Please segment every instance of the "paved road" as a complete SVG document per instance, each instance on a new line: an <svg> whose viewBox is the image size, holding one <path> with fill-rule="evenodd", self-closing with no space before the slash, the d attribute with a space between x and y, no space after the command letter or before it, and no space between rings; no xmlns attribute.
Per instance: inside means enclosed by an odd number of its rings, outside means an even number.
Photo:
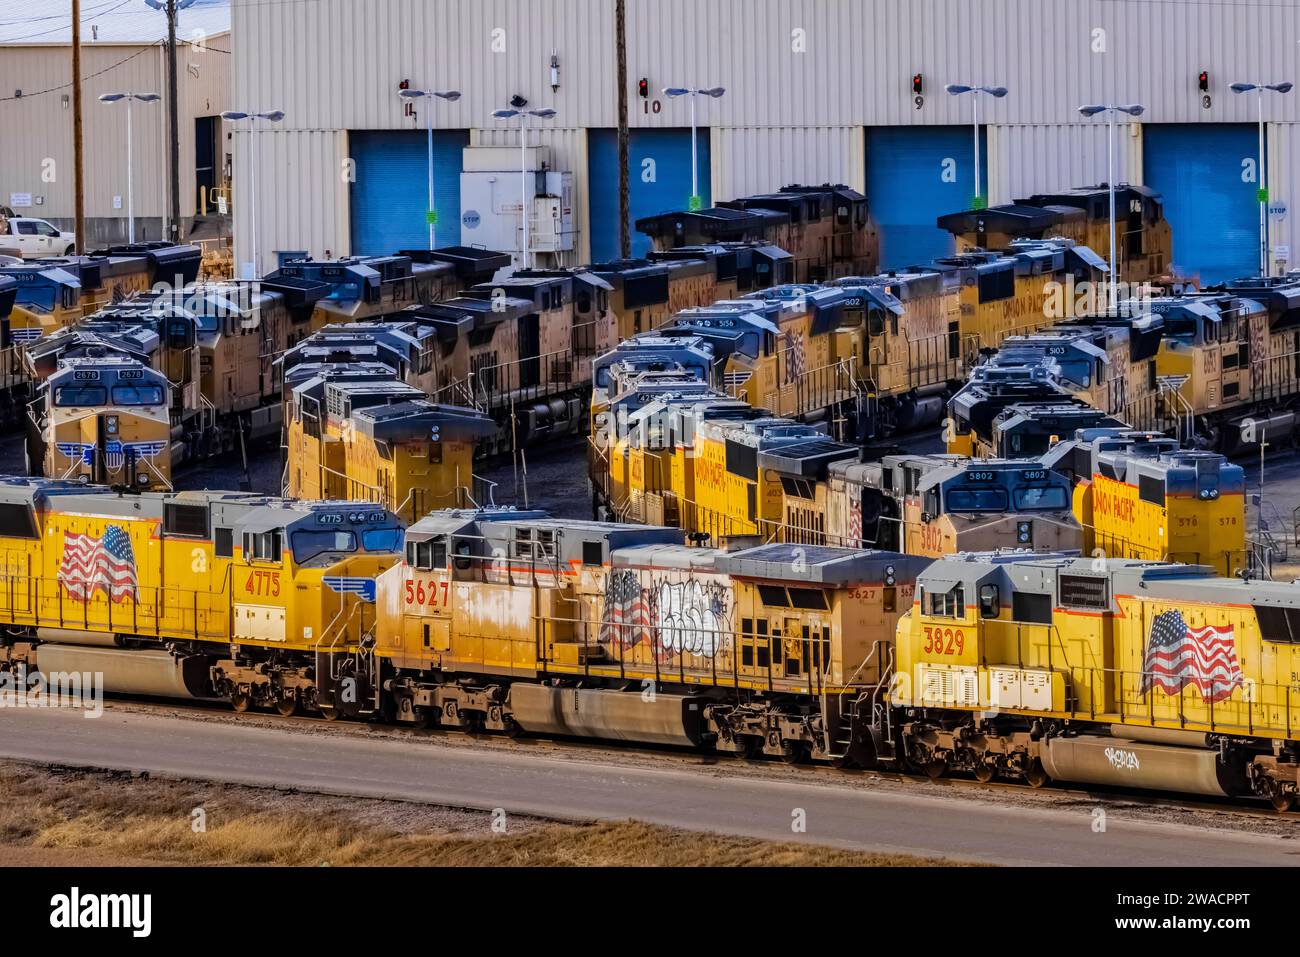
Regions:
<svg viewBox="0 0 1300 957"><path fill-rule="evenodd" d="M1300 862L1300 842L1191 826L1120 820L1112 813L1105 833L1092 832L1092 807L1050 808L1004 807L951 795L878 791L817 781L785 782L669 764L661 768L634 767L505 749L478 749L346 734L326 734L108 710L96 721L67 710L6 709L0 713L0 756L47 763L150 771L224 782L399 799L567 819L637 819L664 825L782 840L797 839L837 846L1013 864L1140 865L1274 865ZM792 834L791 821L797 807L806 812L806 834Z"/></svg>

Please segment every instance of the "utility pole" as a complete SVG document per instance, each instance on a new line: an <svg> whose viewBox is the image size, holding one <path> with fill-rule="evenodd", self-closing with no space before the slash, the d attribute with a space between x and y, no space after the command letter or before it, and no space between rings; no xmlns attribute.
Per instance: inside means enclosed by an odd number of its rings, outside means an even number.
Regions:
<svg viewBox="0 0 1300 957"><path fill-rule="evenodd" d="M170 214L169 237L174 244L180 241L179 165L178 94L176 48L177 0L167 0L166 10L168 25L167 59L170 192Z"/></svg>
<svg viewBox="0 0 1300 957"><path fill-rule="evenodd" d="M80 0L72 0L71 22L72 44L74 183L74 208L76 244L78 253L84 253L87 247L86 243L84 197L82 102L80 50Z"/></svg>
<svg viewBox="0 0 1300 957"><path fill-rule="evenodd" d="M619 222L620 256L625 259L631 258L630 219L629 146L628 86L626 52L626 0L616 0L616 33L618 100L618 154L619 176Z"/></svg>

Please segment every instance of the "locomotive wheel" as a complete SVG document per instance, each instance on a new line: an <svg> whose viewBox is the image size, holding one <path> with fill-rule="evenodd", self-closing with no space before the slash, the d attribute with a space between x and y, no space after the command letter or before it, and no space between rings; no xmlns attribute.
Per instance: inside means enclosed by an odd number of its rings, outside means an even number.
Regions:
<svg viewBox="0 0 1300 957"><path fill-rule="evenodd" d="M298 711L298 702L296 694L291 694L290 696L277 699L275 706L278 713L283 716L291 716Z"/></svg>
<svg viewBox="0 0 1300 957"><path fill-rule="evenodd" d="M333 705L321 703L318 706L321 716L328 721L335 721L339 719L340 715L339 709Z"/></svg>
<svg viewBox="0 0 1300 957"><path fill-rule="evenodd" d="M246 713L250 708L252 703L250 694L240 692L235 692L231 694L230 701L233 710L238 713Z"/></svg>
<svg viewBox="0 0 1300 957"><path fill-rule="evenodd" d="M977 781L981 783L988 783L994 779L996 775L996 767L988 763L980 763L975 768L974 775Z"/></svg>
<svg viewBox="0 0 1300 957"><path fill-rule="evenodd" d="M939 758L933 758L922 767L924 772L930 779L938 779L944 776L948 769L947 761Z"/></svg>
<svg viewBox="0 0 1300 957"><path fill-rule="evenodd" d="M781 760L786 763L792 765L804 763L807 759L807 749L803 742L787 741L783 741L781 747Z"/></svg>
<svg viewBox="0 0 1300 957"><path fill-rule="evenodd" d="M1042 767L1040 762L1035 760L1031 766L1025 773L1025 778L1028 784L1035 789L1044 787L1049 782L1050 778Z"/></svg>
<svg viewBox="0 0 1300 957"><path fill-rule="evenodd" d="M737 747L733 754L739 760L753 760L761 750L761 745L756 739L751 736L745 735L738 735L734 740Z"/></svg>
<svg viewBox="0 0 1300 957"><path fill-rule="evenodd" d="M1291 810L1295 803L1297 793L1285 791L1278 789L1270 796L1270 802L1276 811L1284 813Z"/></svg>

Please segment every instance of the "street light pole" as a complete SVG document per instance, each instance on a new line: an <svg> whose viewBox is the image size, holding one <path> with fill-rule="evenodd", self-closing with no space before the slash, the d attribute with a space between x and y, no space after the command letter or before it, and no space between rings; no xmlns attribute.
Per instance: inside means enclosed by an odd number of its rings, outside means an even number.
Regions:
<svg viewBox="0 0 1300 957"><path fill-rule="evenodd" d="M496 110L492 115L497 119L520 118L521 174L521 247L520 264L523 269L529 268L529 195L527 183L527 150L528 134L531 124L531 118L553 119L557 114L554 109L527 110L523 109L527 101L520 97L515 97L518 107Z"/></svg>
<svg viewBox="0 0 1300 957"><path fill-rule="evenodd" d="M1112 316L1117 313L1117 259L1114 163L1114 110L1107 110L1107 166L1109 237L1109 284L1108 309Z"/></svg>
<svg viewBox="0 0 1300 957"><path fill-rule="evenodd" d="M432 124L432 100L426 104L427 183L427 204L426 219L428 227L428 242L430 251L436 248L436 230L437 218L435 200ZM445 91L413 90L399 91L400 98L412 100L435 97L454 102L461 97L460 91L454 90Z"/></svg>
<svg viewBox="0 0 1300 957"><path fill-rule="evenodd" d="M962 84L947 84L944 89L951 95L972 94L973 114L974 183L973 209L982 209L988 205L982 194L981 157L979 134L979 123L978 110L979 94L983 93L998 98L1005 97L1008 91L1005 87L978 86Z"/></svg>
<svg viewBox="0 0 1300 957"><path fill-rule="evenodd" d="M103 94L97 99L106 104L110 104L125 100L127 110L126 134L127 146L127 203L128 225L128 243L133 245L135 241L135 230L133 196L133 162L132 101L155 102L161 99L160 95L152 93L142 94L128 92Z"/></svg>
<svg viewBox="0 0 1300 957"><path fill-rule="evenodd" d="M528 115L524 114L521 119L521 216L522 232L521 263L524 269L531 268L529 241L529 219L527 177L527 141L530 124Z"/></svg>
<svg viewBox="0 0 1300 957"><path fill-rule="evenodd" d="M670 99L685 95L690 96L691 156L691 196L687 206L692 210L698 210L703 205L698 189L698 164L696 96L702 95L717 99L725 93L724 87L702 88L669 87L662 90Z"/></svg>
<svg viewBox="0 0 1300 957"><path fill-rule="evenodd" d="M256 177L258 161L256 121L262 118L276 123L286 116L282 110L260 111L222 111L221 117L228 121L237 121L246 119L250 121L249 134L250 138L249 147L250 158L249 171L250 201L250 227L253 276L247 278L256 279L259 275L259 240L257 230L257 209L258 203Z"/></svg>
<svg viewBox="0 0 1300 957"><path fill-rule="evenodd" d="M1287 82L1270 84L1238 82L1230 85L1230 89L1235 93L1244 93L1253 91L1257 93L1257 112L1259 159L1259 188L1257 192L1260 205L1260 241L1261 275L1265 277L1271 276L1272 271L1269 259L1268 208L1270 197L1268 185L1263 106L1263 92L1268 91L1287 94L1293 87L1293 83Z"/></svg>
<svg viewBox="0 0 1300 957"><path fill-rule="evenodd" d="M1089 118L1103 112L1107 114L1107 177L1109 216L1109 241L1108 310L1111 315L1117 314L1117 235L1115 197L1114 152L1114 113L1121 112L1134 117L1141 116L1145 108L1141 104L1113 105L1096 104L1078 107L1079 113Z"/></svg>

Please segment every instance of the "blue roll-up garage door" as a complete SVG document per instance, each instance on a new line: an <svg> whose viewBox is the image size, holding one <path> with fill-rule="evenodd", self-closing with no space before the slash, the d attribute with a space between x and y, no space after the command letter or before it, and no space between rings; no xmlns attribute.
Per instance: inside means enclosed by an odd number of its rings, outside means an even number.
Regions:
<svg viewBox="0 0 1300 957"><path fill-rule="evenodd" d="M640 258L650 249L649 238L635 230L636 219L688 208L691 191L691 137L689 129L631 130L629 141L629 196L632 255ZM607 261L619 256L619 187L617 130L592 129L588 141L590 194L591 242L593 262ZM704 207L711 205L709 136L707 128L698 128L697 135L699 193Z"/></svg>
<svg viewBox="0 0 1300 957"><path fill-rule="evenodd" d="M1173 237L1173 266L1176 274L1205 284L1259 273L1258 183L1252 174L1258 158L1258 128L1248 124L1153 124L1143 126L1144 184L1162 194L1165 214L1171 225Z"/></svg>
<svg viewBox="0 0 1300 957"><path fill-rule="evenodd" d="M355 179L350 188L351 248L353 255L385 255L404 248L427 248L427 132L421 131L351 131L350 154L355 163ZM460 175L462 168L462 151L469 141L468 131L433 131L435 205L438 213L435 237L438 247L460 244Z"/></svg>
<svg viewBox="0 0 1300 957"><path fill-rule="evenodd" d="M880 231L882 268L894 269L952 254L955 248L953 236L935 225L939 216L969 208L974 196L974 148L972 126L871 127L866 134L866 180L869 211ZM987 195L987 152L981 127L981 194Z"/></svg>

